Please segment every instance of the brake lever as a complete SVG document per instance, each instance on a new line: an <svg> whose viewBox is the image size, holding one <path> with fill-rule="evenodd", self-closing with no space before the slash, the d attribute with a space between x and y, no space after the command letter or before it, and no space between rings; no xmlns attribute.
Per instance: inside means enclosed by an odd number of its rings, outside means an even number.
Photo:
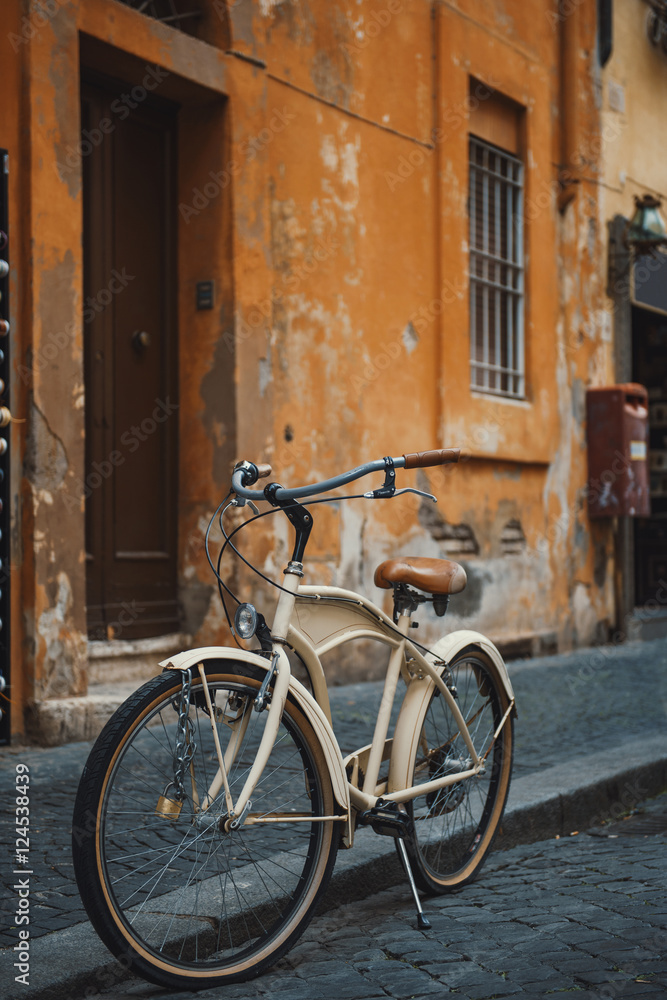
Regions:
<svg viewBox="0 0 667 1000"><path fill-rule="evenodd" d="M413 493L437 503L437 498L433 495L415 488L407 487L393 492L382 495L381 491L372 491L363 494L364 498L389 498L401 495L407 493Z"/></svg>
<svg viewBox="0 0 667 1000"><path fill-rule="evenodd" d="M259 515L261 513L252 500L251 500L236 496L230 503L231 506L242 507L248 505L254 513L255 515Z"/></svg>
<svg viewBox="0 0 667 1000"><path fill-rule="evenodd" d="M407 487L396 491L394 495L397 496L407 493L413 493L417 495L431 500L437 504L437 498L433 495L428 493L411 487Z"/></svg>
<svg viewBox="0 0 667 1000"><path fill-rule="evenodd" d="M404 488L400 490L396 490L395 483L395 472L393 459L390 457L384 457L385 471L385 480L383 486L376 490L367 492L363 494L364 498L390 498L407 493L412 493L437 502L437 498L429 493L410 487Z"/></svg>

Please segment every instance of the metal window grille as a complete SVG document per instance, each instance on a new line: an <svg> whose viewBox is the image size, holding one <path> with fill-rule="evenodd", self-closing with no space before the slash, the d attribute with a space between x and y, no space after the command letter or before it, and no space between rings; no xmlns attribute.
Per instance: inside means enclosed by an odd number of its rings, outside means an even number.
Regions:
<svg viewBox="0 0 667 1000"><path fill-rule="evenodd" d="M470 310L471 388L489 393L522 398L525 394L523 301L523 164L513 156L476 138L470 137Z"/></svg>
<svg viewBox="0 0 667 1000"><path fill-rule="evenodd" d="M182 29L189 30L193 27L192 22L201 17L202 11L198 9L192 9L192 3L183 3L179 0L159 0L120 0L120 2L150 17L168 24L172 27Z"/></svg>

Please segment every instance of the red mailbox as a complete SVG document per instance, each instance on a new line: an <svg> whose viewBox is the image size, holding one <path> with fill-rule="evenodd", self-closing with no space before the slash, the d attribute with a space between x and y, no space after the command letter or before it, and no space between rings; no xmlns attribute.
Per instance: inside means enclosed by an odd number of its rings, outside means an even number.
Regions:
<svg viewBox="0 0 667 1000"><path fill-rule="evenodd" d="M639 384L627 383L613 386L588 389L586 398L588 462L588 509L591 518L623 516L650 517L649 483L647 454L648 424L647 390Z"/></svg>

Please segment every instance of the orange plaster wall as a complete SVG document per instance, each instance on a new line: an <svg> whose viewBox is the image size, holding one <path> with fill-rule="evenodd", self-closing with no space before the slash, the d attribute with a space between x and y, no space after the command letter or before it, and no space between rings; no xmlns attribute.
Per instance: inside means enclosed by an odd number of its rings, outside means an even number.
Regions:
<svg viewBox="0 0 667 1000"><path fill-rule="evenodd" d="M10 232L10 349L13 371L18 373L21 360L20 349L21 335L30 307L30 282L29 278L30 244L29 218L26 213L26 174L19 167L26 143L26 133L20 124L26 120L28 109L22 74L27 64L28 46L22 21L23 11L19 0L8 0L0 9L0 55L3 67L3 100L0 104L0 146L9 150L10 158L8 179ZM31 558L31 505L21 482L24 452L25 425L14 422L4 434L11 439L10 477L12 498L11 605L11 730L13 739L23 735L23 709L31 693L30 677L24 666L32 652L24 621L24 608L33 609L34 598L29 569ZM12 414L16 417L24 416L27 404L27 388L24 380L16 376L10 385Z"/></svg>
<svg viewBox="0 0 667 1000"><path fill-rule="evenodd" d="M433 52L430 5L419 0L370 0L353 5L340 1L302 0L298 2L264 5L254 2L235 5L230 12L233 48L266 62L269 74L319 98L371 121L380 122L389 129L428 142L432 125L431 61ZM389 51L400 58L384 58Z"/></svg>
<svg viewBox="0 0 667 1000"><path fill-rule="evenodd" d="M34 689L40 697L85 691L85 576L83 564L83 509L63 515L61 493L74 495L84 470L80 306L81 283L80 190L76 171L58 175L58 156L78 139L78 32L128 52L133 66L158 62L172 73L164 94L182 102L179 198L187 207L212 171L229 169L229 178L203 212L180 220L181 434L181 579L198 643L224 640L226 634L202 546L204 524L222 497L226 469L233 458L271 459L277 479L290 483L330 475L370 458L445 445L464 445L475 457L455 470L403 475L400 482L432 489L440 498L436 527L416 497L376 504L356 500L317 514L312 550L314 577L369 591L376 561L399 552L452 555L442 531L464 526L478 550L452 556L465 561L471 583L452 620L495 633L553 631L562 645L591 640L613 611L608 572L612 540L607 527L591 528L580 499L587 474L582 412L585 387L608 378L610 349L599 321L602 288L596 156L574 136L582 182L562 215L557 209L562 120L559 108L559 26L549 19L553 4L447 2L435 6L413 0L374 0L352 9L339 2L234 5L214 29L229 53L169 30L118 4L89 0L68 4L16 58L8 55L10 91L31 122L21 141L17 114L3 109L13 144L24 142L26 172L11 180L15 212L22 217L24 284L12 303L26 318L15 358L39 351L60 329L72 329L65 349L34 378L34 404L46 417L36 467L54 470L46 483L34 475L23 483L24 575L26 654L35 640ZM472 394L469 388L467 254L467 105L471 78L485 82L522 106L526 157L527 341L528 395L524 403ZM583 137L600 128L593 94L595 5L587 0L575 8L578 96L576 128ZM288 531L261 523L246 552L277 572L288 548ZM194 283L214 276L218 295L213 315L195 312ZM505 553L500 537L512 521L519 521L526 543L513 556ZM63 643L68 655L50 667L48 642ZM5 25L20 17L17 0L0 11ZM240 573L240 593L253 596L256 584ZM28 391L17 382L19 405L28 409ZM33 271L28 264L29 238L36 238ZM30 89L21 97L21 71Z"/></svg>
<svg viewBox="0 0 667 1000"><path fill-rule="evenodd" d="M180 195L187 204L201 171L219 170L231 156L243 167L246 161L238 147L253 114L263 116L265 86L255 70L202 43L165 28L121 5L89 0L62 6L52 18L30 28L28 41L5 61L15 72L16 100L2 107L21 111L21 122L7 114L15 139L6 138L21 168L12 180L12 219L22 221L25 252L11 308L24 310L13 355L18 372L12 403L14 412L27 422L13 429L13 435L26 449L25 475L15 447L16 514L21 541L15 549L22 562L22 595L13 587L14 640L21 668L17 690L29 701L85 693L87 683L83 480L85 476L81 298L81 178L76 156L79 140L79 33L85 33L84 55L99 69L127 79L147 65L162 64L169 72L163 95L182 103ZM234 270L232 266L231 185L226 184L211 210L181 233L180 323L183 336L181 355L181 544L182 586L188 595L190 620L204 621L213 584L201 548L201 525L220 500L235 451L234 356L223 336L234 334ZM243 224L246 203L254 220L260 216L257 193L265 188L251 166L244 175L246 193L238 189L238 227ZM258 274L252 262L268 242L260 232L237 238L236 261L242 272ZM194 282L215 277L218 305L214 314L197 314L194 308ZM224 107L226 94L235 96L236 132L233 136ZM237 296L237 305L257 295L256 286ZM22 713L20 703L13 716L20 730ZM19 5L12 13L20 31ZM220 634L219 611L212 626ZM3 18L9 19L9 6L3 5Z"/></svg>
<svg viewBox="0 0 667 1000"><path fill-rule="evenodd" d="M79 95L76 75L70 71L78 62L78 38L75 22L61 11L38 30L30 43L30 93L29 208L33 222L31 267L32 295L32 345L29 335L22 338L25 362L32 365L32 396L28 413L27 475L31 484L34 523L35 619L35 698L86 693L85 593L82 482L84 475L83 351L81 317L82 286L81 225L81 193L79 172L63 166L68 149L76 149L79 141Z"/></svg>
<svg viewBox="0 0 667 1000"><path fill-rule="evenodd" d="M336 4L279 5L263 17L257 5L232 15L234 46L241 51L252 35L254 56L267 62L270 103L287 101L296 118L270 148L269 181L274 300L269 366L273 405L273 438L266 453L285 482L322 477L372 457L440 445L464 445L475 457L442 481L441 520L468 527L479 548L465 563L480 597L460 602L459 622L476 623L494 633L552 632L562 645L593 640L613 617L609 529L591 530L581 499L587 473L582 411L585 387L603 380L610 347L597 330L602 291L595 186L597 163L581 142L584 183L564 215L558 213L558 152L561 146L559 58L560 29L547 2L529 10L517 1L502 6L471 2L439 4L432 21L426 5L406 3L371 40L363 28L388 5L370 4L353 24L345 23ZM502 400L469 390L467 252L468 97L472 80L483 81L524 108L527 400ZM372 589L373 564L396 551L433 555L447 551L421 524L417 500L374 505L343 505L319 527L316 550L321 578ZM593 96L594 4L577 9L578 131L585 138L600 129ZM500 537L506 525L519 520L526 541L520 555L503 555ZM346 60L359 30L363 41L351 63ZM435 471L421 480L436 487L442 474ZM428 57L435 72L428 81L422 70ZM286 535L278 532L279 548L286 551ZM380 85L389 66L392 84ZM334 100L353 114L328 106Z"/></svg>
<svg viewBox="0 0 667 1000"><path fill-rule="evenodd" d="M285 471L291 475L313 474L324 477L347 462L364 460L370 449L415 448L429 435L437 397L434 383L419 385L424 367L431 367L436 359L432 336L402 338L410 319L433 286L433 262L424 251L433 241L428 195L419 184L404 188L393 197L383 178L383 166L405 142L367 124L346 118L326 107L296 94L294 122L272 149L272 244L275 275L274 372L275 427L298 427L293 444L302 446L302 458Z"/></svg>

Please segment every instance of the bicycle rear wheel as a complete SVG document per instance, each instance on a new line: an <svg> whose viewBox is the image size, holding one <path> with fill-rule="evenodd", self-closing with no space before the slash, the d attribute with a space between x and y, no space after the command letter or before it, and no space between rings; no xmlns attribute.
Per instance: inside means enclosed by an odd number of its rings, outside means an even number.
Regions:
<svg viewBox="0 0 667 1000"><path fill-rule="evenodd" d="M317 821L337 812L326 763L317 738L297 704L288 697L275 745L252 799L248 824L233 832L224 832L225 798L221 789L208 811L200 810L219 765L200 678L193 676L189 716L192 726L188 747L197 746L183 777L184 795L180 809L174 805L174 761L182 672L169 670L146 684L117 711L97 740L82 776L74 811L73 842L74 866L81 897L95 929L110 950L143 978L171 989L202 989L253 978L278 960L302 933L329 878L337 850L341 825L333 820ZM206 673L223 754L230 753L229 780L232 796L238 796L254 759L266 717L251 710L264 674L258 669L235 663L208 664Z"/></svg>
<svg viewBox="0 0 667 1000"><path fill-rule="evenodd" d="M467 725L478 757L486 759L485 772L414 799L407 807L414 822L414 832L405 842L417 886L429 894L443 894L471 882L478 874L491 846L501 820L509 789L512 765L513 719L509 716L494 741L494 734L510 703L493 661L480 649L474 647L459 654L448 664L458 706ZM420 737L410 769L413 785L423 784L449 774L461 773L473 765L446 700L435 687L424 714Z"/></svg>

